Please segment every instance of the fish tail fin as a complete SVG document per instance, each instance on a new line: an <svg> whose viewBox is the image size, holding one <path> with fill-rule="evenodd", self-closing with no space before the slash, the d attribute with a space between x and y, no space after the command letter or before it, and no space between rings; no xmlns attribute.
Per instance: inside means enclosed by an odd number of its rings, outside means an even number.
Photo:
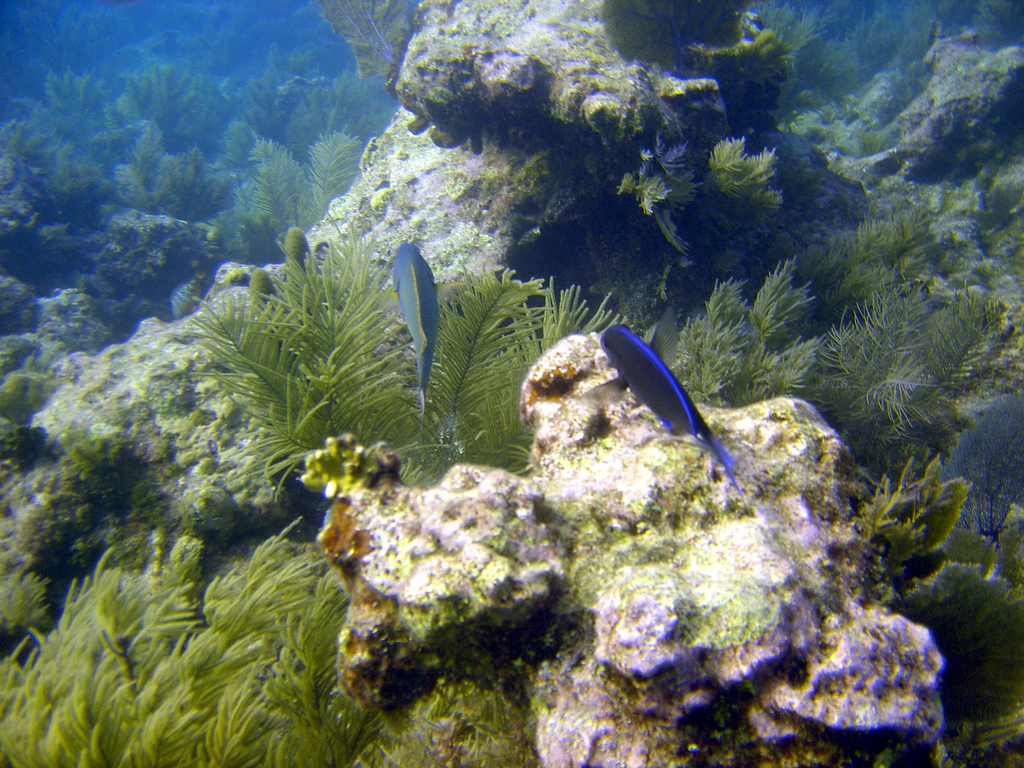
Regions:
<svg viewBox="0 0 1024 768"><path fill-rule="evenodd" d="M736 480L733 468L735 463L734 460L728 452L714 437L709 435L706 442L716 459L722 466L732 485L738 491L740 490Z"/></svg>
<svg viewBox="0 0 1024 768"><path fill-rule="evenodd" d="M420 411L420 418L419 425L422 430L424 422L425 408L425 393L423 389L418 389L418 399Z"/></svg>

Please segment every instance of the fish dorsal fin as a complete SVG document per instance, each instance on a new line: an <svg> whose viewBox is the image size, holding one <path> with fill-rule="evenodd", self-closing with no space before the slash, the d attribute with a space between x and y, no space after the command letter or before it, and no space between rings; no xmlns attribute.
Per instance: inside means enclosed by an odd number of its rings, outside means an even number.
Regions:
<svg viewBox="0 0 1024 768"><path fill-rule="evenodd" d="M674 313L671 307L667 307L655 327L650 346L667 367L672 367L676 362L678 351L678 332Z"/></svg>

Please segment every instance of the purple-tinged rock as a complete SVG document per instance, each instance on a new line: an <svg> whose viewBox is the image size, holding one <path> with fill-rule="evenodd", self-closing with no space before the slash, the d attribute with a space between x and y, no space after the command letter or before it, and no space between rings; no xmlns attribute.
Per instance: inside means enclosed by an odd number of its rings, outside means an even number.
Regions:
<svg viewBox="0 0 1024 768"><path fill-rule="evenodd" d="M943 715L934 693L943 664L943 660L928 630L901 616L891 614L876 606L865 608L850 604L846 615L834 616L826 620L813 651L806 656L806 670L800 682L781 678L763 691L759 698L760 709L751 710L751 722L764 738L778 738L792 734L790 714L820 723L830 728L857 731L887 729L912 742L934 743L942 733Z"/></svg>
<svg viewBox="0 0 1024 768"><path fill-rule="evenodd" d="M630 396L609 407L584 396L613 375L596 336L571 336L552 347L526 376L520 410L537 432L532 455L535 481L573 539L567 566L567 589L591 615L593 639L568 649L537 674L537 696L546 703L538 716L537 742L544 768L666 765L692 748L709 765L774 765L781 747L797 765L828 765L843 761L840 734L871 734L892 746L935 743L943 725L938 689L941 660L927 630L882 608L861 606L859 581L865 566L865 546L853 529L847 499L852 491L853 467L838 437L805 402L781 398L730 411L701 408L713 432L736 460L737 493L706 450L693 440L670 437L656 416ZM715 718L730 723L747 752L741 761L707 727Z"/></svg>
<svg viewBox="0 0 1024 768"><path fill-rule="evenodd" d="M307 466L307 474L336 496L318 542L340 574L352 601L339 637L338 672L345 689L367 706L399 707L421 696L442 676L453 675L507 690L528 690L539 760L543 768L643 768L684 763L689 754L704 766L830 766L864 758L865 751L925 750L939 738L943 722L938 690L941 661L928 630L881 607L863 603L862 591L870 550L851 524L849 499L856 494L855 468L836 434L806 402L781 398L734 410L702 409L710 427L736 459L737 490L704 448L689 439L671 438L657 418L630 396L609 407L585 394L614 375L595 335L567 337L548 350L530 370L522 387L521 414L537 430L528 480L491 468L456 465L433 489L401 485L391 450L380 448L334 455L351 442L335 441ZM384 462L358 483L368 455Z"/></svg>

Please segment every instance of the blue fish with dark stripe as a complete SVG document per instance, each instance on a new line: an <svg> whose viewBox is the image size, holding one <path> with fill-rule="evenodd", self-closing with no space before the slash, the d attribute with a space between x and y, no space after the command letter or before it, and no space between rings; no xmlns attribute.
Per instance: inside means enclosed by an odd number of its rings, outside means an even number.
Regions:
<svg viewBox="0 0 1024 768"><path fill-rule="evenodd" d="M439 311L433 273L417 247L409 243L403 243L397 250L393 265L393 281L398 296L400 309L412 337L418 374L418 396L420 408L420 423L422 427L425 410L425 398L438 331Z"/></svg>
<svg viewBox="0 0 1024 768"><path fill-rule="evenodd" d="M714 436L690 397L669 369L664 360L673 360L678 337L672 311L667 311L659 322L650 346L623 325L613 325L602 334L601 343L611 363L618 371L618 377L590 391L588 397L606 404L619 400L628 387L640 402L654 412L673 435L691 434L706 446L722 466L734 487L738 488L733 471L734 460Z"/></svg>

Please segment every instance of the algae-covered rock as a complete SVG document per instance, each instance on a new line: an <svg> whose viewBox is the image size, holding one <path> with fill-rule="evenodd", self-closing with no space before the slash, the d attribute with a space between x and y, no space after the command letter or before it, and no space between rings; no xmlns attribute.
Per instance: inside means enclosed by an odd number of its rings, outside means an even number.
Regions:
<svg viewBox="0 0 1024 768"><path fill-rule="evenodd" d="M101 252L95 257L97 277L116 288L119 296L131 293L138 294L139 300L146 299L161 303L166 302L170 292L177 285L193 276L197 268L206 267L211 259L205 231L200 227L163 215L147 214L132 210L124 210L113 215L106 225L107 242Z"/></svg>
<svg viewBox="0 0 1024 768"><path fill-rule="evenodd" d="M312 243L337 240L339 224L352 223L373 235L380 254L393 254L402 242L417 242L440 280L454 279L465 272L477 273L506 264L509 250L541 220L554 220L562 207L549 201L573 199L573 178L555 175L549 150L499 149L487 144L479 155L439 149L426 134L414 135L406 128L413 115L401 109L382 135L370 141L362 157L360 174L344 197L334 200L328 212L328 220L314 227L308 240Z"/></svg>
<svg viewBox="0 0 1024 768"><path fill-rule="evenodd" d="M0 336L0 378L21 368L28 359L38 351L38 346L24 336L10 335Z"/></svg>
<svg viewBox="0 0 1024 768"><path fill-rule="evenodd" d="M669 151L676 176L703 178L712 146L727 137L746 136L748 149L767 158L782 139L773 134L771 113L785 69L785 51L773 36L731 3L725 14L740 20L741 39L724 47L683 40L682 60L669 66L629 58L610 43L600 16L603 0L564 3L553 0L470 0L458 3L430 0L417 5L395 89L402 107L381 136L369 142L361 160L359 177L310 234L310 242L336 241L347 224L374 236L383 258L405 241L417 244L440 281L457 280L460 272L509 267L527 275L549 275L578 284L599 284L603 293L651 295L655 291L690 295L694 283L681 270L688 262L678 251L700 242L691 254L712 262L715 254L752 252L781 237L787 250L796 242L819 239L835 218L854 220L845 203L855 193L836 189L836 179L820 159L779 152L776 168L784 201L777 217L750 216L740 200L725 217L708 184L697 184L693 200L676 188L671 210L644 211L616 193L628 178L639 178L652 157ZM714 17L724 9L709 3L681 3L675 10Z"/></svg>
<svg viewBox="0 0 1024 768"><path fill-rule="evenodd" d="M46 379L43 374L35 372L15 371L4 377L0 377L0 417L16 424L26 424L34 412L41 407L46 397Z"/></svg>
<svg viewBox="0 0 1024 768"><path fill-rule="evenodd" d="M1018 45L992 52L981 46L976 39L966 36L939 39L924 58L931 76L923 92L914 99L894 121L895 133L901 137L896 147L870 158L869 163L877 171L887 173L902 171L911 179L925 182L971 174L1021 131L1020 116L1024 110L1024 48Z"/></svg>
<svg viewBox="0 0 1024 768"><path fill-rule="evenodd" d="M328 218L370 230L389 254L403 241L416 242L442 281L466 269L476 270L507 266L523 269L513 256L530 259L552 248L537 241L545 237L572 238L567 259L585 251L586 243L576 227L599 230L610 211L594 209L603 198L612 198L624 172L636 170L640 150L654 147L659 137L670 144L690 142L694 163L702 162L702 152L729 132L726 107L717 80L702 68L687 77L625 59L610 46L598 15L600 0L568 4L551 0L473 1L455 4L431 0L418 5L413 17L412 32L395 86L402 108L382 136L370 142L361 162L361 175L342 201L333 205ZM333 223L316 229L310 242L337 237ZM569 232L551 234L561 226Z"/></svg>
<svg viewBox="0 0 1024 768"><path fill-rule="evenodd" d="M522 387L521 414L537 430L528 480L485 468L456 466L436 488L406 488L392 480L338 497L320 540L343 577L353 603L340 637L339 673L346 688L366 703L393 707L428 690L440 675L528 688L540 764L548 768L684 765L775 766L782 755L798 766L836 765L884 752L924 754L937 741L944 723L938 690L942 660L928 630L863 598L869 549L852 525L849 499L857 495L854 465L837 435L810 405L798 400L776 399L733 411L701 408L712 431L735 459L736 488L706 450L692 439L670 437L655 415L630 397L608 406L585 394L614 375L595 335L567 337L550 349L531 369Z"/></svg>
<svg viewBox="0 0 1024 768"><path fill-rule="evenodd" d="M116 543L123 562L140 564L151 552L150 534L156 527L171 532L189 531L210 542L279 525L283 509L262 477L247 446L255 436L247 417L203 372L213 364L199 345L189 320L170 325L151 319L126 343L109 346L98 354L74 353L59 360L48 370L49 401L32 416L31 425L50 436L53 457L33 464L29 470L0 476L0 513L12 525L3 546L19 553L16 559L60 580L89 569L102 550Z"/></svg>
<svg viewBox="0 0 1024 768"><path fill-rule="evenodd" d="M366 490L353 489L335 502L319 540L330 560L342 571L352 602L339 639L339 675L349 692L364 703L389 708L414 698L442 674L491 674L510 657L500 650L503 636L520 631L553 601L563 576L564 548L540 519L543 515L542 497L530 482L498 470L458 464L433 488L404 487L391 480Z"/></svg>
<svg viewBox="0 0 1024 768"><path fill-rule="evenodd" d="M764 738L783 738L797 731L796 721L786 724L787 713L831 728L865 732L885 728L913 742L933 743L940 735L943 724L943 710L934 704L935 683L943 667L943 660L930 633L925 627L875 606L865 608L849 604L846 613L827 618L816 638L816 646L808 653L805 674L799 679L777 679L763 690L758 703L762 710L752 709L751 722Z"/></svg>
<svg viewBox="0 0 1024 768"><path fill-rule="evenodd" d="M110 341L110 330L99 317L99 309L95 300L78 289L65 289L56 291L51 296L38 300L38 323L34 336L46 357L54 357L67 352L79 352L96 353Z"/></svg>
<svg viewBox="0 0 1024 768"><path fill-rule="evenodd" d="M147 214L132 210L122 210L111 216L105 225L105 236L102 248L90 258L93 264L92 285L103 300L104 311L118 339L126 338L142 318L152 317L168 320L172 317L171 296L177 287L211 271L216 261L213 245L202 227L164 215Z"/></svg>
<svg viewBox="0 0 1024 768"><path fill-rule="evenodd" d="M575 540L567 571L568 585L594 616L593 664L546 681L551 705L541 717L537 739L545 765L621 765L641 751L652 765L698 736L676 728L680 718L698 720L727 700L738 730L752 738L746 765L769 759L766 744L784 734L803 746L806 764L822 764L839 754L822 730L886 733L890 739L933 744L943 723L938 696L939 655L926 629L879 609L872 609L872 625L896 627L888 633L860 630L862 610L856 596L861 544L849 523L845 500L852 478L850 460L837 436L807 403L779 398L730 412L702 408L711 429L735 459L739 494L717 468L711 455L692 440L669 440L656 416L630 398L606 409L580 395L612 376L596 338L575 336L558 343L532 369L523 385L522 414L538 430L532 460L548 505L574 528ZM807 688L783 703L793 668L808 669ZM841 636L846 644L841 654L825 650ZM747 691L750 701L730 701L737 688Z"/></svg>
<svg viewBox="0 0 1024 768"><path fill-rule="evenodd" d="M599 0L570 3L547 0L474 1L456 4L433 0L418 5L414 27L395 88L404 107L434 124L453 146L469 142L478 146L484 130L504 143L516 130L533 137L548 134L557 139L577 142L576 152L595 146L634 141L643 135L648 144L660 129L676 134L681 122L691 130L701 125L720 133L725 121L717 82L704 77L683 78L629 61L612 48L599 17Z"/></svg>

